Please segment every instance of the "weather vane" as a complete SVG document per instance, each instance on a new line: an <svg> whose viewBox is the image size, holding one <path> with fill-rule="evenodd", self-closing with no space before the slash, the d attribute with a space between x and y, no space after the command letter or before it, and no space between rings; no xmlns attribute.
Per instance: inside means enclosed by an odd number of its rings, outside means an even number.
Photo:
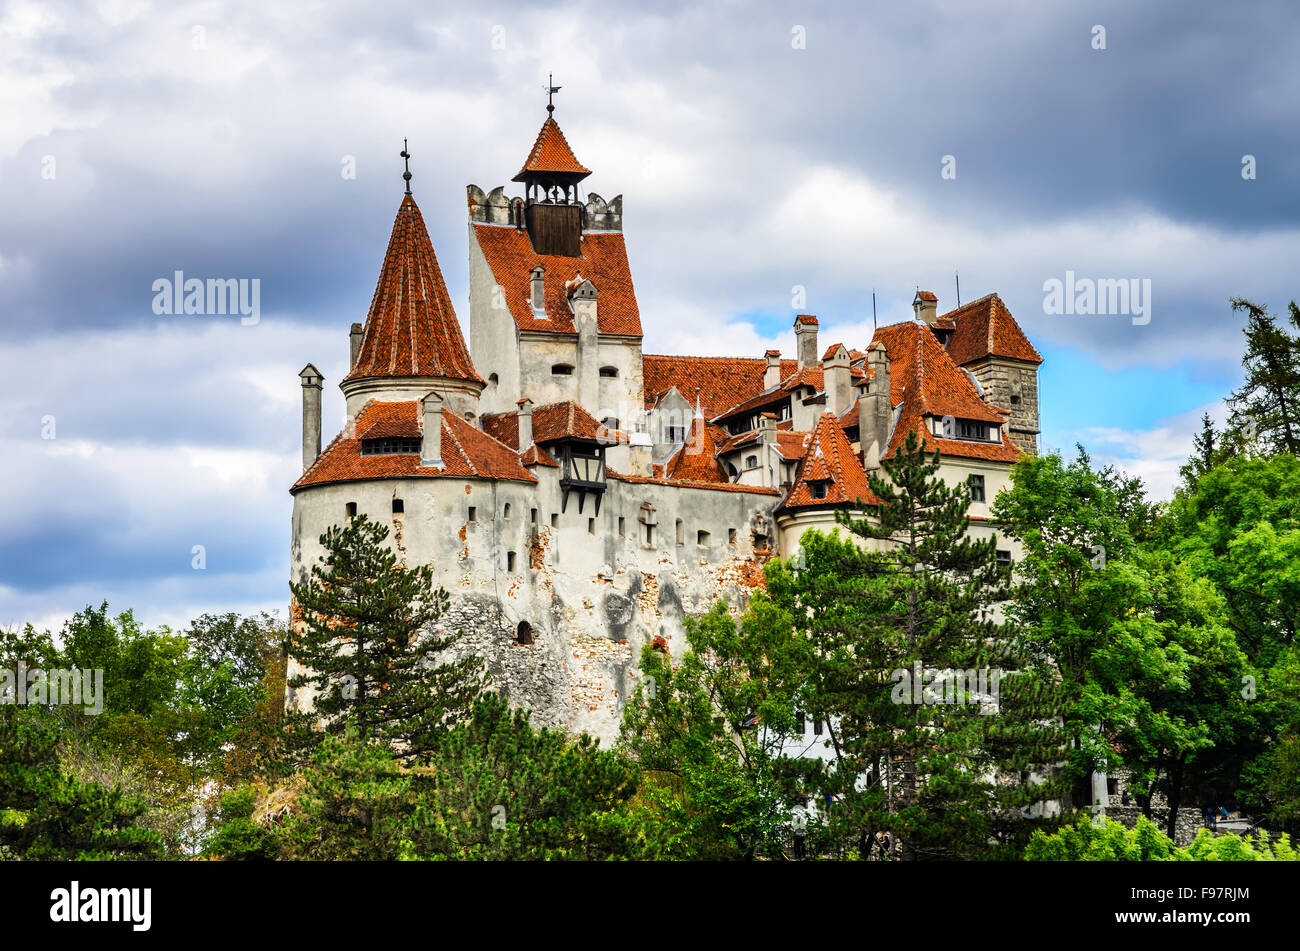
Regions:
<svg viewBox="0 0 1300 951"><path fill-rule="evenodd" d="M409 169L409 161L410 155L406 138L404 138L404 147L400 154L405 163L405 170L403 176L406 186L405 194L409 195L412 194L410 184L412 175Z"/></svg>
<svg viewBox="0 0 1300 951"><path fill-rule="evenodd" d="M553 74L548 74L548 83L545 87L548 93L548 103L547 108L548 114L553 113L554 107L552 98L554 93L560 91L561 87L553 84Z"/></svg>

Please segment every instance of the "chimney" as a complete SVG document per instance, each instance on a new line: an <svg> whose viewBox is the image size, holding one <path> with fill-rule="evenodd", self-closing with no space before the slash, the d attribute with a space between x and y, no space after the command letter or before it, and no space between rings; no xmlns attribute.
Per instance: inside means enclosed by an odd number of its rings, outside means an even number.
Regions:
<svg viewBox="0 0 1300 951"><path fill-rule="evenodd" d="M781 382L781 355L779 350L772 349L765 352L766 363L763 380L764 391L775 388Z"/></svg>
<svg viewBox="0 0 1300 951"><path fill-rule="evenodd" d="M303 467L304 471L310 467L319 455L321 450L322 375L310 362L300 372L303 399L302 440Z"/></svg>
<svg viewBox="0 0 1300 951"><path fill-rule="evenodd" d="M357 359L361 346L363 335L363 325L360 323L352 323L349 336L350 352L349 370L356 365Z"/></svg>
<svg viewBox="0 0 1300 951"><path fill-rule="evenodd" d="M421 401L423 428L420 455L421 466L434 466L441 467L443 463L441 455L441 433L443 398L435 391L430 391Z"/></svg>
<svg viewBox="0 0 1300 951"><path fill-rule="evenodd" d="M817 342L818 322L816 317L812 315L802 314L796 317L794 328L797 344L798 369L802 369L816 364L818 351Z"/></svg>
<svg viewBox="0 0 1300 951"><path fill-rule="evenodd" d="M778 444L777 416L773 413L765 412L760 415L759 427L762 450L760 467L764 475L762 484L766 487L775 487L775 483L779 481L779 463L775 464L777 471L774 472L774 451ZM771 478L766 477L771 474Z"/></svg>
<svg viewBox="0 0 1300 951"><path fill-rule="evenodd" d="M866 363L868 379L858 404L860 445L863 455L864 467L870 470L879 467L881 457L886 450L893 415L888 356L884 345L875 340L868 349Z"/></svg>
<svg viewBox="0 0 1300 951"><path fill-rule="evenodd" d="M533 444L532 419L532 401L526 397L517 401L517 423L518 451L523 452Z"/></svg>
<svg viewBox="0 0 1300 951"><path fill-rule="evenodd" d="M917 291L913 304L914 314L917 321L933 326L937 318L937 297L930 291Z"/></svg>
<svg viewBox="0 0 1300 951"><path fill-rule="evenodd" d="M578 391L576 395L577 402L590 413L597 414L601 409L599 402L599 368L598 313L597 292L592 282L578 275L566 288L577 334L577 359Z"/></svg>
<svg viewBox="0 0 1300 951"><path fill-rule="evenodd" d="M852 397L851 376L849 354L843 345L838 343L831 346L823 356L822 364L824 372L823 389L827 398L826 410L838 418L850 408Z"/></svg>

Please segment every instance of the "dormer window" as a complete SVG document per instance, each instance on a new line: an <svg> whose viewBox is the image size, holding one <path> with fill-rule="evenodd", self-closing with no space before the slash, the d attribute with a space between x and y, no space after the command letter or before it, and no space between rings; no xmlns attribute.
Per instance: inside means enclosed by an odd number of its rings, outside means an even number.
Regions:
<svg viewBox="0 0 1300 951"><path fill-rule="evenodd" d="M544 282L545 274L545 269L539 266L532 270L530 278L530 303L533 310L544 315L545 311L545 286Z"/></svg>
<svg viewBox="0 0 1300 951"><path fill-rule="evenodd" d="M827 498L827 483L821 480L809 482L810 497L814 500L821 500Z"/></svg>
<svg viewBox="0 0 1300 951"><path fill-rule="evenodd" d="M408 453L419 454L421 450L421 437L383 437L361 439L361 455L379 455Z"/></svg>

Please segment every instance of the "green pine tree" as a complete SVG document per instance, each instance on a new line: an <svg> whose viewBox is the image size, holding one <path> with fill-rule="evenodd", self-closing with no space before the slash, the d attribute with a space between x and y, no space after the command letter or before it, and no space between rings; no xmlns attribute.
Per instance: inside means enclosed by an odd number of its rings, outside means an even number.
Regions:
<svg viewBox="0 0 1300 951"><path fill-rule="evenodd" d="M358 515L345 526L333 526L319 538L326 551L305 583L290 585L304 616L302 628L293 638L289 653L310 671L290 678L290 686L315 689L315 710L330 732L339 733L352 724L362 744L377 740L392 743L400 758L426 758L450 728L465 718L485 684L480 660L473 656L442 663L439 655L456 645L463 632L443 632L436 624L448 606L447 592L434 586L431 566L406 567L386 543L388 528Z"/></svg>
<svg viewBox="0 0 1300 951"><path fill-rule="evenodd" d="M1245 378L1241 386L1229 396L1229 430L1235 443L1247 449L1257 446L1267 452L1300 455L1300 334L1293 335L1264 307L1241 298L1233 298L1232 310L1247 313L1246 337L1247 345L1243 359ZM1300 332L1300 308L1293 300L1289 307L1290 323Z"/></svg>

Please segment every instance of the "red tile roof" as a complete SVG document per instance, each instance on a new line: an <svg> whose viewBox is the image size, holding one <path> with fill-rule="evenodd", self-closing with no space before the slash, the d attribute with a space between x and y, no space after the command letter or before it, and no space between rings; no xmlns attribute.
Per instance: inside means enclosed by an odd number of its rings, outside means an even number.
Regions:
<svg viewBox="0 0 1300 951"><path fill-rule="evenodd" d="M566 438L574 438L599 441L611 444L627 441L627 435L621 431L608 429L574 401L564 401L536 407L532 410L532 430L534 443L544 443ZM518 450L518 414L510 412L492 414L485 414L479 419L484 431L500 442Z"/></svg>
<svg viewBox="0 0 1300 951"><path fill-rule="evenodd" d="M450 412L442 412L441 452L444 465L440 468L421 466L419 453L402 453L361 456L361 433L367 438L376 433L392 436L419 437L422 433L422 414L417 401L381 402L371 400L356 416L355 424L339 434L292 487L291 494L309 486L339 482L388 478L478 478L536 483L536 478L521 465L518 455L514 451Z"/></svg>
<svg viewBox="0 0 1300 951"><path fill-rule="evenodd" d="M943 315L941 321L953 320L956 329L947 346L947 352L956 364L963 365L990 356L997 356L1037 363L1042 363L1042 357L1030 343L1015 319L997 294L989 294Z"/></svg>
<svg viewBox="0 0 1300 951"><path fill-rule="evenodd" d="M809 439L793 485L777 511L842 506L861 502L868 505L877 505L881 502L870 490L867 475L834 414L826 413L820 417ZM825 498L813 499L809 485L813 481L828 481Z"/></svg>
<svg viewBox="0 0 1300 951"><path fill-rule="evenodd" d="M512 180L516 182L526 181L531 173L557 173L568 176L577 176L579 180L590 174L590 170L578 162L563 133L553 117L548 115L540 130L534 145L521 170Z"/></svg>
<svg viewBox="0 0 1300 951"><path fill-rule="evenodd" d="M918 291L915 296L921 300L937 302L938 298L935 294L929 291Z"/></svg>
<svg viewBox="0 0 1300 951"><path fill-rule="evenodd" d="M788 398L793 391L801 387L810 387L815 394L824 392L824 368L819 364L808 365L800 371L794 361L788 361L796 367L777 387L762 391L733 406L728 407L716 415L713 419L725 419L777 403ZM850 365L850 382L859 382L868 375L862 367Z"/></svg>
<svg viewBox="0 0 1300 951"><path fill-rule="evenodd" d="M345 380L380 377L432 376L483 383L474 368L432 246L418 206L410 195L405 195L399 208L364 328L356 362Z"/></svg>
<svg viewBox="0 0 1300 951"><path fill-rule="evenodd" d="M1006 418L982 399L969 376L954 363L926 325L916 322L905 322L877 329L874 339L885 345L890 363L891 403L896 407L902 402L903 409L894 430L889 452L895 451L909 430L917 432L928 446L946 455L1010 462L1015 462L1020 453L1010 441L1006 426L1002 425L1002 442L984 443L936 438L929 434L924 417L946 417L1004 424Z"/></svg>
<svg viewBox="0 0 1300 951"><path fill-rule="evenodd" d="M677 356L645 354L643 358L643 376L646 406L653 406L662 395L675 386L683 397L690 401L698 388L701 407L707 419L712 419L738 401L762 393L766 361L760 358ZM782 378L797 370L797 361L789 359L780 362Z"/></svg>
<svg viewBox="0 0 1300 951"><path fill-rule="evenodd" d="M683 445L670 458L666 465L666 478L671 481L718 483L729 483L730 479L716 459L718 448L703 418L697 415L693 421L690 434Z"/></svg>
<svg viewBox="0 0 1300 951"><path fill-rule="evenodd" d="M818 320L816 316L809 314L801 314L796 316L796 323L808 325L818 325Z"/></svg>
<svg viewBox="0 0 1300 951"><path fill-rule="evenodd" d="M631 484L647 484L675 486L720 491L727 491L776 496L781 494L778 489L736 483L697 482L678 479L674 480L635 476L614 471L607 466L606 473L608 478Z"/></svg>
<svg viewBox="0 0 1300 951"><path fill-rule="evenodd" d="M520 455L521 463L525 466L530 468L538 465L555 468L559 468L559 463L545 450L534 443Z"/></svg>
<svg viewBox="0 0 1300 951"><path fill-rule="evenodd" d="M473 232L502 291L506 304L520 329L568 333L577 332L565 287L580 276L591 281L597 292L597 321L599 333L641 337L641 323L623 235L617 232L583 233L580 243L581 257L535 254L528 233L511 226L500 226L475 223ZM545 320L534 316L530 301L530 274L538 265L545 270Z"/></svg>

